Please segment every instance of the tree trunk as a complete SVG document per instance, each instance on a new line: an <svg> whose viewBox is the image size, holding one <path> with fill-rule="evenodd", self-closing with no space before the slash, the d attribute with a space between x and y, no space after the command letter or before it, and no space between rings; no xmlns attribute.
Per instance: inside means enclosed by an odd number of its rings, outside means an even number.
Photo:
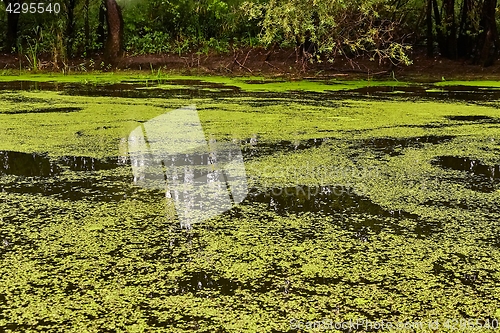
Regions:
<svg viewBox="0 0 500 333"><path fill-rule="evenodd" d="M104 47L106 37L105 34L105 25L106 15L104 2L101 2L101 4L99 8L99 18L97 30L97 43Z"/></svg>
<svg viewBox="0 0 500 333"><path fill-rule="evenodd" d="M432 0L427 0L426 14L427 34L427 55L428 57L432 57L434 52L434 48L433 43L434 43L433 36L432 12Z"/></svg>
<svg viewBox="0 0 500 333"><path fill-rule="evenodd" d="M458 35L457 46L457 56L460 57L470 56L472 52L472 48L471 37L468 31L472 31L470 14L471 14L473 4L472 1L474 0L464 0L462 5L461 16Z"/></svg>
<svg viewBox="0 0 500 333"><path fill-rule="evenodd" d="M457 58L457 32L455 18L455 0L445 0L444 5L444 9L446 17L445 17L444 21L446 29L446 51L445 55L452 60Z"/></svg>
<svg viewBox="0 0 500 333"><path fill-rule="evenodd" d="M67 3L67 16L68 14L66 25L66 53L70 59L73 54L73 49L72 51L73 46L74 36L74 28L75 24L74 19L74 9L76 4L76 0L69 0Z"/></svg>
<svg viewBox="0 0 500 333"><path fill-rule="evenodd" d="M497 0L484 0L480 23L480 29L482 32L478 39L478 52L479 50L478 60L479 64L485 67L492 65L496 59L498 51L498 36L495 18L495 12Z"/></svg>
<svg viewBox="0 0 500 333"><path fill-rule="evenodd" d="M105 57L108 62L113 65L117 64L118 60L122 55L123 45L123 19L122 15L121 10L116 1L117 0L105 0L106 10L106 17L108 32L105 48Z"/></svg>
<svg viewBox="0 0 500 333"><path fill-rule="evenodd" d="M90 33L89 14L89 7L90 5L89 0L85 0L85 22L84 26L85 40L85 45L84 50L87 58L89 56L90 46Z"/></svg>
<svg viewBox="0 0 500 333"><path fill-rule="evenodd" d="M5 48L7 52L12 52L13 48L16 47L17 40L18 34L18 23L20 14L12 13L7 12L7 32L6 37ZM15 2L16 4L20 0L6 0L6 5L7 7L10 3L13 8Z"/></svg>
<svg viewBox="0 0 500 333"><path fill-rule="evenodd" d="M443 33L443 29L442 25L441 18L437 2L437 0L431 0L433 5L436 30L437 39L439 51L443 56L446 52L446 50L445 39Z"/></svg>

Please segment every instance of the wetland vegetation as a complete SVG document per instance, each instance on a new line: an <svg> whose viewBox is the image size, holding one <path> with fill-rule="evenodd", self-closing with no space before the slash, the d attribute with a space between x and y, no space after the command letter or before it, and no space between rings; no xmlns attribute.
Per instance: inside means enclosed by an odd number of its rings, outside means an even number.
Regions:
<svg viewBox="0 0 500 333"><path fill-rule="evenodd" d="M291 330L290 320L316 321L328 318L338 322L359 319L394 321L439 320L454 318L489 320L500 317L500 171L500 123L498 82L447 82L420 84L405 82L323 81L278 82L261 78L169 77L157 79L109 75L0 77L0 320L1 331L52 332L285 332ZM212 142L231 142L241 148L249 191L244 200L223 213L187 228L181 228L173 200L160 189L136 186L126 141L131 131L154 118L187 105L195 105L206 139Z"/></svg>

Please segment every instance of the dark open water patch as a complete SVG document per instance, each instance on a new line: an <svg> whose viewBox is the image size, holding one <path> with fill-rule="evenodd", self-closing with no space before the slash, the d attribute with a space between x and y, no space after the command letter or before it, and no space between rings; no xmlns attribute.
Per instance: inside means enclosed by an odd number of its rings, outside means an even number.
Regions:
<svg viewBox="0 0 500 333"><path fill-rule="evenodd" d="M305 140L299 140L295 141L283 140L275 142L262 142L255 138L251 138L243 141L242 144L242 152L244 157L252 158L267 155L271 155L277 153L283 153L304 150L312 148L319 147L333 140L329 138L316 138Z"/></svg>
<svg viewBox="0 0 500 333"><path fill-rule="evenodd" d="M0 151L0 175L4 174L21 176L34 177L36 176L47 177L56 175L60 173L61 169L48 158L47 155L34 153L26 153L11 151Z"/></svg>
<svg viewBox="0 0 500 333"><path fill-rule="evenodd" d="M379 154L392 156L398 156L403 154L403 149L408 148L423 148L425 144L435 145L449 142L456 138L456 136L447 135L439 136L431 136L426 136L399 138L394 138L386 137L365 139L354 143L354 148L368 148ZM273 142L261 142L256 138L245 139L242 143L242 152L244 157L248 158L252 158L279 153L285 153L304 150L333 144L339 139L326 137L324 138L316 138L305 140L299 140L295 141L285 140ZM357 155L356 152L351 155Z"/></svg>
<svg viewBox="0 0 500 333"><path fill-rule="evenodd" d="M201 97L219 95L230 95L240 92L240 88L219 83L207 82L199 80L173 80L160 79L148 81L137 81L123 82L111 84L99 84L89 85L75 84L69 85L64 89L65 93L75 96L108 97L137 98L169 98L173 96ZM179 85L179 88L163 88L159 85ZM189 88L183 87L188 85Z"/></svg>
<svg viewBox="0 0 500 333"><path fill-rule="evenodd" d="M480 160L468 158L468 157L445 156L441 156L436 159L436 163L444 168L463 171L466 171L480 175L482 175L492 179L496 179L500 178L500 165L493 165L491 166L483 164Z"/></svg>
<svg viewBox="0 0 500 333"><path fill-rule="evenodd" d="M418 215L400 210L388 210L375 203L370 199L356 193L352 188L341 186L296 186L294 187L272 188L265 191L252 189L241 205L252 205L256 203L266 204L268 210L273 211L279 215L300 214L312 212L321 215L337 216L346 230L354 231L354 238L363 241L369 241L370 233L378 233L385 229L389 229L398 234L413 233L419 236L426 236L441 231L441 223L437 221L428 221L421 219ZM415 227L411 230L407 227L402 227L398 221L403 219L410 219L415 221ZM303 231L297 233L303 236Z"/></svg>
<svg viewBox="0 0 500 333"><path fill-rule="evenodd" d="M233 96L241 91L240 87L230 86L220 83L207 82L199 80L178 80L158 79L156 80L145 80L125 81L117 83L106 84L100 83L68 83L25 81L20 81L0 82L0 91L60 91L72 96L107 97L134 98L170 98L174 96L195 97L218 96ZM161 88L160 85L179 85L179 88ZM10 96L6 98L13 99Z"/></svg>
<svg viewBox="0 0 500 333"><path fill-rule="evenodd" d="M0 90L21 91L40 90L53 91L57 91L62 89L68 84L64 83L48 82L28 81L25 81L22 80L18 81L8 81L0 82Z"/></svg>
<svg viewBox="0 0 500 333"><path fill-rule="evenodd" d="M195 79L160 79L155 80L148 80L130 81L128 82L139 86L150 85L148 86L163 85L180 85L185 86L205 88L214 89L228 89L238 91L241 89L235 86L230 86L223 83L219 83L206 81ZM123 81L123 83L127 81Z"/></svg>
<svg viewBox="0 0 500 333"><path fill-rule="evenodd" d="M444 156L440 156L431 161L431 164L439 166L444 169L461 171L465 172L463 181L467 187L476 191L487 193L491 193L498 189L500 182L500 165L488 165L477 159L473 159L468 157Z"/></svg>
<svg viewBox="0 0 500 333"><path fill-rule="evenodd" d="M392 95L396 93L403 93L416 96L425 96L426 90L425 86L380 86L369 86L347 90L350 92L355 92L359 94L366 95L386 95L390 94Z"/></svg>
<svg viewBox="0 0 500 333"><path fill-rule="evenodd" d="M24 193L46 195L69 200L80 200L87 198L94 200L111 201L122 200L133 193L125 185L132 183L132 176L125 177L121 176L101 177L96 181L90 177L77 177L73 180L63 178L62 174L65 168L77 172L92 172L102 170L108 170L128 165L128 160L121 157L110 158L102 160L90 157L80 156L67 156L56 159L51 159L46 154L17 152L13 151L0 151L0 176L6 175L17 176L15 180L6 178L0 185L0 192Z"/></svg>
<svg viewBox="0 0 500 333"><path fill-rule="evenodd" d="M70 170L75 171L92 171L107 170L114 169L118 167L130 164L128 159L123 157L116 157L103 159L99 159L91 157L81 156L63 156L58 161L59 164L67 166Z"/></svg>
<svg viewBox="0 0 500 333"><path fill-rule="evenodd" d="M83 110L83 108L79 107L49 107L45 108L39 108L24 110L10 110L1 112L1 113L8 114L18 114L39 113L66 113L77 112Z"/></svg>
<svg viewBox="0 0 500 333"><path fill-rule="evenodd" d="M371 86L349 90L345 90L317 92L308 91L268 92L253 92L245 91L238 87L227 85L221 83L207 82L200 80L181 80L158 79L154 80L133 80L110 84L94 83L67 83L23 81L0 82L0 91L25 91L36 90L61 91L69 95L77 96L139 98L206 97L228 98L235 97L250 97L257 98L263 102L256 102L258 106L268 99L276 105L276 98L283 98L307 105L330 105L332 101L337 101L348 98L373 99L374 95L379 100L390 100L396 98L419 98L446 101L488 102L500 98L500 89L468 86L450 86L437 88L431 85L391 86ZM270 82L259 80L247 82L254 84L272 83L277 81ZM179 88L171 87L161 87L161 85L179 86Z"/></svg>
<svg viewBox="0 0 500 333"><path fill-rule="evenodd" d="M433 128L442 128L447 127L467 125L474 124L500 124L500 118L496 118L488 116L482 115L470 115L466 116L462 115L458 115L454 116L445 116L444 118L453 122L441 122L429 123L422 125L408 124L404 125L392 126L395 127L424 128L428 129Z"/></svg>
<svg viewBox="0 0 500 333"><path fill-rule="evenodd" d="M12 151L0 151L0 175L4 174L31 177L48 177L58 175L63 169L63 165L74 171L91 171L108 170L129 164L128 158L122 157L116 157L103 159L99 159L91 157L81 156L65 156L58 159L50 159L47 154L39 153L27 153Z"/></svg>
<svg viewBox="0 0 500 333"><path fill-rule="evenodd" d="M340 185L338 186L297 186L278 188L272 188L264 192L253 190L248 195L247 200L251 202L266 203L270 209L280 214L311 212L321 212L327 214L338 212L349 212L366 214L384 217L405 218L417 219L418 215L412 214L398 210L394 211L387 211L379 205L374 203L369 199L358 194L356 194L354 189Z"/></svg>
<svg viewBox="0 0 500 333"><path fill-rule="evenodd" d="M384 97L395 97L398 95L405 97L414 97L426 99L432 99L446 101L459 101L482 102L500 99L500 89L470 86L450 86L438 87L430 85L411 85L409 86L373 86L360 88L341 92L348 94L354 92L360 95Z"/></svg>
<svg viewBox="0 0 500 333"><path fill-rule="evenodd" d="M418 137L398 138L372 138L363 140L361 146L369 148L376 152L389 155L390 156L398 156L403 154L402 150L406 148L422 148L426 144L430 144L435 145L444 143L449 142L455 138L455 136L422 136Z"/></svg>
<svg viewBox="0 0 500 333"><path fill-rule="evenodd" d="M175 161L179 165L208 166L217 163L217 154L219 157L230 150L237 153L240 148L242 154L245 159L249 159L264 156L272 155L278 153L286 153L320 147L333 142L339 139L327 138L316 138L304 140L295 140L297 141L284 140L272 142L268 141L259 141L258 138L250 138L239 142L233 147L229 149L225 147L222 141L222 150L217 151L217 147L214 152L181 154L165 154L160 156L168 156L170 160ZM109 162L110 168L117 163L117 159L113 159ZM130 159L123 160L119 163L123 163L130 164ZM150 163L146 159L143 163ZM215 142L214 146L221 142ZM134 155L133 158L139 158ZM223 159L221 159L226 162L228 160ZM67 157L71 159L75 157ZM101 165L104 165L100 160Z"/></svg>
<svg viewBox="0 0 500 333"><path fill-rule="evenodd" d="M480 115L469 115L465 116L461 115L456 115L458 116L446 116L447 119L455 121L461 121L482 122L500 122L500 119L493 118L488 116Z"/></svg>

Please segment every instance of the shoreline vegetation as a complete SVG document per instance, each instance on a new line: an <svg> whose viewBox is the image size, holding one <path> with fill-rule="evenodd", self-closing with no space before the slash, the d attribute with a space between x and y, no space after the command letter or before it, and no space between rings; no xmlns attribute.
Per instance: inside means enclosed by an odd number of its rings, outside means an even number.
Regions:
<svg viewBox="0 0 500 333"><path fill-rule="evenodd" d="M66 0L55 13L52 8L22 8L13 0L5 0L0 10L0 71L13 70L40 72L102 72L136 70L150 72L168 71L183 74L241 76L276 76L296 78L344 77L348 79L400 79L433 81L455 79L497 79L500 72L497 0L484 0L474 2L467 0L413 0L404 2L397 0L364 0L328 2L289 0L272 1L264 0L174 0L170 1L80 0Z"/></svg>
<svg viewBox="0 0 500 333"><path fill-rule="evenodd" d="M107 75L137 75L141 77L164 78L170 75L181 76L253 77L291 81L304 79L321 80L357 80L394 82L407 81L428 83L452 81L474 81L481 80L494 81L500 79L500 63L486 68L475 65L465 60L452 60L439 56L430 58L422 54L415 56L412 64L407 66L394 66L389 62L377 63L365 57L360 59L354 64L344 57L340 57L328 64L315 62L311 62L304 65L301 60L296 60L294 48L271 51L261 48L249 48L227 53L213 53L202 56L196 53L178 55L169 53L145 55L125 55L113 66L106 63L101 54L90 58L75 58L67 63L65 67L56 66L50 59L50 54L40 55L38 69L31 68L28 60L18 55L0 53L0 76L7 76L46 75L51 76L60 74L64 76L94 74Z"/></svg>

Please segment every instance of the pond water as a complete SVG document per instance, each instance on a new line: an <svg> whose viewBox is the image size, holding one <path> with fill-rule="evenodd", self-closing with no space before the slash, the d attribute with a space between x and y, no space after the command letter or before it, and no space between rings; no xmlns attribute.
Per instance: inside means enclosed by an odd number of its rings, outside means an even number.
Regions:
<svg viewBox="0 0 500 333"><path fill-rule="evenodd" d="M500 317L500 207L500 90L494 87L419 84L363 86L357 83L351 90L328 83L321 89L298 89L290 82L247 79L240 86L206 78L190 79L126 80L116 83L80 83L20 81L0 81L0 197L0 331L151 332L294 332L298 322L363 320L395 322L478 319L482 324ZM250 89L248 85L264 87L261 91ZM442 325L437 331L455 331ZM362 326L356 331L374 331Z"/></svg>

